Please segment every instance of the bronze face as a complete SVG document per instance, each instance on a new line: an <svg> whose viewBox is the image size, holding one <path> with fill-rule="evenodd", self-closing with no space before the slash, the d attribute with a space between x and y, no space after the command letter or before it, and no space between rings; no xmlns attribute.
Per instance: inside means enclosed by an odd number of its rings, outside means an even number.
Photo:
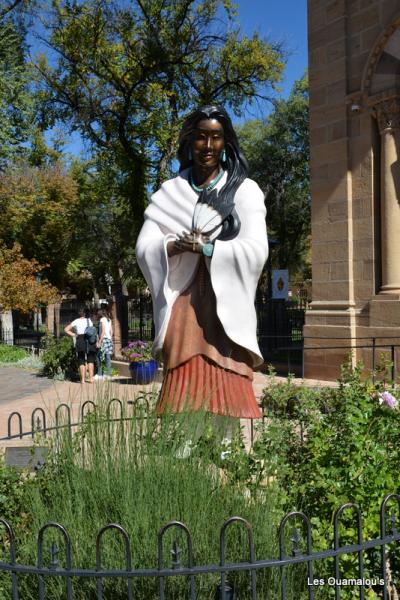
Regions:
<svg viewBox="0 0 400 600"><path fill-rule="evenodd" d="M215 119L204 119L199 121L193 135L192 150L193 161L196 167L201 171L213 171L219 169L220 156L224 148L224 133L222 125Z"/></svg>

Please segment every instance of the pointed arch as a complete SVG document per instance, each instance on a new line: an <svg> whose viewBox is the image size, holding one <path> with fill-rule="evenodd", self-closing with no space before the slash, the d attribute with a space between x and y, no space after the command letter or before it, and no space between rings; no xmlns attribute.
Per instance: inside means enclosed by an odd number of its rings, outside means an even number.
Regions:
<svg viewBox="0 0 400 600"><path fill-rule="evenodd" d="M386 64L389 69L393 67L394 69L399 68L399 81L400 79L400 13L385 29L378 38L370 53L363 73L361 91L363 96L366 98L382 90L374 90L374 77L379 69L379 65L383 63L385 58ZM394 35L399 37L399 41L395 40L394 46L397 50L390 48L391 52L384 52L390 45L391 40ZM389 84L387 87L394 87Z"/></svg>

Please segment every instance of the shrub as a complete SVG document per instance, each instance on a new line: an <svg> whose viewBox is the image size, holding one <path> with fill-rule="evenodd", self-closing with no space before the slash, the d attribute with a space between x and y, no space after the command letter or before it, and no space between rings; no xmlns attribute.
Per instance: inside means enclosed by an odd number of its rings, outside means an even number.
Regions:
<svg viewBox="0 0 400 600"><path fill-rule="evenodd" d="M58 340L51 334L47 334L42 340L42 344L44 351L41 358L43 365L42 374L48 377L60 379L75 379L77 376L77 365L76 354L73 342L70 336L64 336Z"/></svg>
<svg viewBox="0 0 400 600"><path fill-rule="evenodd" d="M26 496L26 488L29 483L26 473L17 470L4 464L3 459L1 459L0 464L0 514L2 518L12 520L19 528L26 516L26 508L25 504Z"/></svg>
<svg viewBox="0 0 400 600"><path fill-rule="evenodd" d="M15 366L26 369L33 370L43 370L43 363L41 357L31 352L18 361Z"/></svg>
<svg viewBox="0 0 400 600"><path fill-rule="evenodd" d="M46 485L32 487L29 492L30 531L24 531L17 545L18 561L35 565L37 547L36 533L45 522L52 520L63 524L71 534L74 564L87 569L95 565L95 538L101 527L110 522L120 523L129 533L132 544L133 568L157 566L157 534L163 524L173 519L183 521L192 533L195 564L216 564L219 559L219 530L229 516L241 515L253 524L257 558L276 555L276 526L281 514L278 489L273 486L255 502L245 494L245 486L227 479L220 469L222 447L220 434L214 430L211 419L201 414L177 419L165 417L160 424L154 414L140 414L138 410L131 420L111 424L106 422L104 410L89 415L84 426L71 438L67 435L57 440L57 451L53 451L40 475ZM120 538L110 532L105 536L102 548L102 566L108 568L125 568L124 554ZM227 535L227 560L245 560L248 556L247 535L238 527L233 527ZM142 578L134 580L134 597L140 600L158 599L158 581ZM170 566L172 541L176 540L181 551L182 564L187 564L186 539L178 530L168 531L165 539L164 558L166 566ZM104 598L126 599L126 582L114 579L104 582ZM201 597L210 600L214 597L219 575L208 575L197 579ZM94 581L81 579L74 589L77 600L90 600L96 598ZM167 585L167 597L187 598L187 581L183 578L173 578ZM37 581L25 576L21 579L20 594L26 600L37 599ZM249 574L235 574L228 577L235 584L239 598L247 597ZM64 585L55 579L46 579L46 592L55 600L65 597ZM259 573L258 578L259 594L278 584L273 573ZM45 541L46 550L51 542L51 533ZM192 452L186 453L187 444L192 445ZM82 460L82 443L86 451Z"/></svg>
<svg viewBox="0 0 400 600"><path fill-rule="evenodd" d="M317 549L326 550L333 535L332 518L334 511L344 502L354 502L361 508L364 540L379 537L379 506L387 493L399 492L398 466L400 462L400 409L392 398L400 396L398 389L384 381L374 383L371 378L362 379L363 366L359 364L353 369L347 364L343 368L338 388L326 389L323 394L314 391L294 390L290 383L265 390L264 401L269 408L270 419L259 428L259 438L253 451L262 461L265 476L274 477L283 489L287 499L285 510L303 510L312 519L314 544ZM344 512L343 521L347 528L341 535L341 543L356 543L356 534L354 513ZM355 557L350 555L345 559L341 559L342 576L355 577ZM367 555L366 568L371 575L378 573L380 567L379 556ZM296 392L297 401L288 402L288 397L293 398ZM282 393L279 403L279 388Z"/></svg>

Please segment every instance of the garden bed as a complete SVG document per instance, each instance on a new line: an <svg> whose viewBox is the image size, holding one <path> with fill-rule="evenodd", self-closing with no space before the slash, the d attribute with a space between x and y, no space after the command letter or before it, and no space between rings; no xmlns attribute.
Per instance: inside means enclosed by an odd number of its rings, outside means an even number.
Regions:
<svg viewBox="0 0 400 600"><path fill-rule="evenodd" d="M399 390L380 370L381 382L361 378L362 366L352 369L347 364L337 388L312 389L295 385L291 379L282 384L272 377L262 397L266 419L257 425L256 440L250 452L246 451L242 436L238 432L229 443L223 442L225 425L202 414L157 420L153 412L135 404L132 419L110 423L105 411L96 410L73 435L58 436L50 451L50 459L36 479L9 486L8 497L3 502L3 514L18 526L18 562L36 564L36 534L45 521L58 521L69 530L75 565L92 569L95 563L94 540L103 526L112 521L124 526L132 545L132 568L152 568L157 564L157 533L170 520L183 521L193 535L195 564L219 564L219 533L224 520L236 514L246 519L253 525L256 559L278 556L277 527L283 515L290 510L301 510L311 518L314 551L328 551L332 546L332 514L342 503L351 502L360 506L364 539L377 539L380 530L379 507L386 494L399 492L400 432ZM306 567L287 567L288 600L301 600L308 597ZM120 537L107 534L102 561L104 567L124 569L124 553ZM258 597L279 598L280 575L272 570L260 570L257 575ZM246 561L246 532L235 529L227 542L229 561ZM140 578L134 585L135 600L158 599L158 581L153 578ZM343 513L340 534L340 544L356 544L358 534L353 511ZM380 551L365 551L364 577L372 579L381 575ZM166 565L171 564L169 551L177 540L180 564L187 565L188 557L185 537L171 534L166 543ZM111 580L104 584L104 598L126 599L126 581ZM347 554L340 559L341 577L356 577L358 570L357 553ZM399 577L399 548L388 544L386 561L395 582ZM200 598L213 600L218 579L217 574L202 577ZM172 599L187 598L187 580L173 577L168 584ZM248 572L232 576L240 600L248 599ZM35 577L27 577L21 585L24 600L37 600ZM95 581L79 582L78 600L95 598ZM320 579L332 575L332 560L320 560L316 566ZM62 585L52 578L49 589L54 600L62 599ZM320 588L315 595L322 600L331 598L329 588ZM366 598L379 598L376 588L366 586ZM341 596L345 600L354 598L355 589L344 589ZM9 591L9 576L2 574L0 581ZM306 533L300 525L303 541L298 540L303 552ZM47 549L54 538L52 533L46 539ZM392 513L399 518L395 504Z"/></svg>

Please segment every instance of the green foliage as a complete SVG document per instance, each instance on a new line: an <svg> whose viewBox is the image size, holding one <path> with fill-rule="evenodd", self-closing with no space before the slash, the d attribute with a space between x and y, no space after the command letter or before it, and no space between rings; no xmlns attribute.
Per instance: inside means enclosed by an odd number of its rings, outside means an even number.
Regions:
<svg viewBox="0 0 400 600"><path fill-rule="evenodd" d="M24 257L28 259L35 259L44 265L41 272L57 287L62 288L66 282L66 268L69 261L76 253L76 233L81 225L77 187L72 175L61 162L48 165L32 166L26 161L19 161L8 167L0 178L0 209L5 217L0 224L0 236L10 246L14 240L20 243Z"/></svg>
<svg viewBox="0 0 400 600"><path fill-rule="evenodd" d="M9 17L3 19L0 12L0 171L13 157L27 152L23 145L28 139L33 127L34 103L30 89L30 85L32 78L32 73L26 63L24 56L25 52L23 36L20 30Z"/></svg>
<svg viewBox="0 0 400 600"><path fill-rule="evenodd" d="M57 379L75 379L77 376L77 367L76 354L73 342L70 336L61 337L58 341L52 334L47 334L42 340L44 351L41 358L43 365L42 373L46 376Z"/></svg>
<svg viewBox="0 0 400 600"><path fill-rule="evenodd" d="M2 459L0 462L0 514L2 518L13 521L17 527L22 527L28 516L26 512L27 490L29 486L29 478L25 472L5 465Z"/></svg>
<svg viewBox="0 0 400 600"><path fill-rule="evenodd" d="M4 344L0 344L0 364L7 363L15 363L27 357L28 353L24 349L9 345Z"/></svg>
<svg viewBox="0 0 400 600"><path fill-rule="evenodd" d="M44 102L49 108L47 115L56 119L60 106L63 121L67 121L97 148L109 150L125 178L130 172L128 201L135 204L136 215L141 218L144 184L143 177L150 168L158 186L169 173L174 155L177 136L182 119L193 107L205 102L216 102L228 105L238 114L244 103L250 103L256 98L264 98L280 79L284 61L282 49L255 34L250 39L241 35L231 2L225 0L163 1L105 2L98 0L71 3L57 0L53 5L48 25L51 46L59 56L58 62L50 66L44 56L37 66L43 76Z"/></svg>
<svg viewBox="0 0 400 600"><path fill-rule="evenodd" d="M93 295L93 285L101 295L108 295L108 286L112 282L115 292L125 284L143 287L143 279L141 275L138 281L134 248L135 230L138 226L131 205L125 201L128 193L126 181L110 156L105 152L99 152L89 161L73 161L71 173L78 187L79 205L79 225L75 224L77 256L71 259L67 268L71 287L75 290L81 298ZM101 252L98 251L101 242Z"/></svg>
<svg viewBox="0 0 400 600"><path fill-rule="evenodd" d="M314 547L321 550L328 548L333 535L332 518L334 511L343 503L354 502L361 508L364 539L372 539L379 536L379 507L386 494L400 491L397 474L400 457L400 412L398 407L391 408L379 402L379 394L389 387L383 382L372 383L372 379L362 377L362 364L352 368L350 364L345 364L338 387L315 391L296 388L290 381L282 386L277 384L265 390L263 399L270 419L259 431L260 436L253 450L262 461L266 475L274 478L283 488L287 497L286 510L302 510L312 519ZM341 521L345 527L341 529L341 543L356 543L355 515L350 511L345 511ZM356 572L356 557L350 555L342 561L342 576L353 576ZM379 557L370 553L365 560L368 574L376 576L379 571ZM390 389L394 395L399 395L398 389Z"/></svg>
<svg viewBox="0 0 400 600"><path fill-rule="evenodd" d="M85 423L72 437L60 435L36 486L30 488L27 509L30 515L29 526L18 533L18 561L34 565L37 550L36 531L48 520L61 522L71 535L74 565L89 568L95 564L95 538L101 527L110 522L119 522L131 536L133 568L156 566L157 562L157 534L162 526L172 519L183 521L192 533L195 564L216 564L219 556L219 532L224 520L233 515L240 515L250 521L254 528L257 557L276 555L276 507L280 501L272 492L259 495L256 503L245 495L245 488L226 479L219 467L223 462L220 457L224 447L221 441L225 425L221 423L216 427L213 419L202 414L157 420L153 409L147 414L138 398L131 420L110 424L106 422L106 410L98 410L88 416ZM102 546L102 566L110 568L125 568L124 553L120 537L109 533L104 536ZM244 529L236 526L227 532L227 560L243 560L247 555L247 536ZM188 564L186 538L175 529L168 532L164 539L164 565L170 565L170 549L175 539L181 551L182 565ZM144 578L134 580L135 599L152 600L158 598L158 582ZM208 575L197 579L200 597L212 600L219 580L218 575ZM104 598L126 599L126 582L114 579L104 582ZM78 585L74 585L77 600L95 599L95 582L81 578ZM187 581L183 578L173 578L167 585L168 597L183 598L187 593ZM24 600L32 600L37 597L37 581L23 577L19 591ZM57 581L48 578L45 589L54 600L65 597L64 586ZM231 575L240 597L247 597L248 574ZM261 594L278 583L270 572L258 577L258 589ZM45 536L45 548L55 536L50 533ZM184 452L188 444L193 448L191 453ZM117 416L118 411L111 411L111 416ZM83 458L82 445L86 448Z"/></svg>
<svg viewBox="0 0 400 600"><path fill-rule="evenodd" d="M271 253L274 268L289 268L292 272L301 271L305 277L309 276L309 240L311 224L311 204L309 186L309 124L308 77L306 75L295 83L288 100L281 99L275 103L274 109L265 121L249 121L239 130L239 138L250 168L250 176L255 179L266 193L266 199L268 227L270 236L277 239L279 244Z"/></svg>

